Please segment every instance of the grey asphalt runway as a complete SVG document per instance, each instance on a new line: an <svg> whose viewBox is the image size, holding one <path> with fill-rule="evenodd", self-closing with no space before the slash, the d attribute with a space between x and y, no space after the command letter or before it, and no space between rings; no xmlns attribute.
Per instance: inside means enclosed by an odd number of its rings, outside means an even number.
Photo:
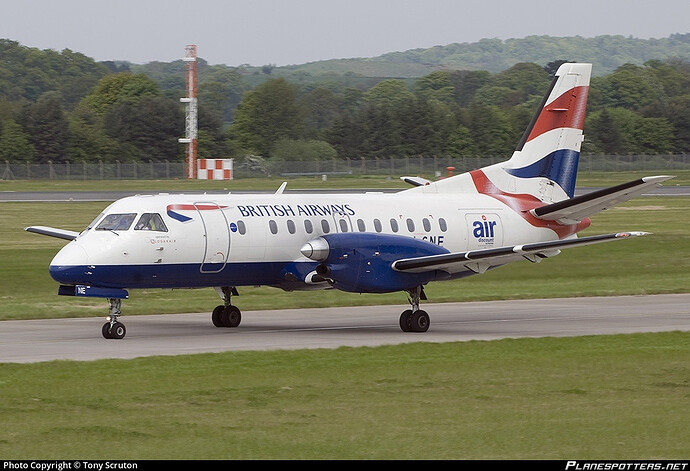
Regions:
<svg viewBox="0 0 690 471"><path fill-rule="evenodd" d="M0 362L27 363L65 359L82 361L111 358L124 359L156 355L173 355L246 350L302 349L374 346L420 342L448 342L528 337L554 337L670 331L690 331L690 294L644 296L605 297L428 304L422 306L431 315L431 326L426 333L403 333L398 326L399 314L409 306L400 305L243 312L242 324L237 328L215 328L208 313L132 316L121 316L127 328L127 336L121 340L106 340L101 335L102 318L13 321L0 321Z"/></svg>

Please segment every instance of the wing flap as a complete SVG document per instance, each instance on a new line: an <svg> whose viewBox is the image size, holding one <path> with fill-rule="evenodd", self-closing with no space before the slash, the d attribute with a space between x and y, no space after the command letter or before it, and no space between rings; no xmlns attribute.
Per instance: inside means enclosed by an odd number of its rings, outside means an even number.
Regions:
<svg viewBox="0 0 690 471"><path fill-rule="evenodd" d="M439 270L454 273L470 270L476 273L482 273L492 266L498 266L522 258L535 262L539 261L543 258L551 257L559 253L561 249L588 245L640 236L650 235L646 232L621 232L594 236L525 244L487 249L402 259L393 262L392 268L397 271L415 273L420 273L433 270Z"/></svg>
<svg viewBox="0 0 690 471"><path fill-rule="evenodd" d="M650 176L612 187L599 190L556 203L533 209L529 212L538 219L556 221L562 224L576 224L585 218L616 205L641 195L650 188L658 185L662 182L673 178L673 176Z"/></svg>

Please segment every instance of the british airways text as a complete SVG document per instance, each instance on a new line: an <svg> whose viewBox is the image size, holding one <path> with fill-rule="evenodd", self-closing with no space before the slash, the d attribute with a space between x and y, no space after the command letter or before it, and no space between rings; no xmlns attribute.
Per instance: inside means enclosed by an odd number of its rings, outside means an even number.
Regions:
<svg viewBox="0 0 690 471"><path fill-rule="evenodd" d="M260 217L271 216L275 217L316 216L323 216L343 214L352 216L356 214L354 210L347 204L332 204L328 205L306 204L298 204L294 209L292 205L274 204L259 204L257 205L238 205L237 207L243 217L251 217L255 216Z"/></svg>

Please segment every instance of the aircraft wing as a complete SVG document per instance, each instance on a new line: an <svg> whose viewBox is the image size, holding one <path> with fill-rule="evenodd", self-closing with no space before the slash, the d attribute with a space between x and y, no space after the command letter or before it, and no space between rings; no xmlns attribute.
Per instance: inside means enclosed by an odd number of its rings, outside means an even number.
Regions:
<svg viewBox="0 0 690 471"><path fill-rule="evenodd" d="M562 224L575 224L585 218L618 204L639 196L650 188L674 177L672 176L650 176L612 187L599 190L556 203L533 209L529 212L538 219L556 221Z"/></svg>
<svg viewBox="0 0 690 471"><path fill-rule="evenodd" d="M646 235L651 234L646 232L623 232L618 233L551 241L494 248L402 259L393 262L392 266L394 270L402 272L419 273L436 270L454 273L469 269L477 273L483 273L490 267L500 265L523 258L533 262L538 262L545 258L557 255L562 248L576 247Z"/></svg>
<svg viewBox="0 0 690 471"><path fill-rule="evenodd" d="M43 226L30 226L25 228L26 231L39 234L58 238L68 240L72 240L76 239L79 233L77 232L66 230Z"/></svg>

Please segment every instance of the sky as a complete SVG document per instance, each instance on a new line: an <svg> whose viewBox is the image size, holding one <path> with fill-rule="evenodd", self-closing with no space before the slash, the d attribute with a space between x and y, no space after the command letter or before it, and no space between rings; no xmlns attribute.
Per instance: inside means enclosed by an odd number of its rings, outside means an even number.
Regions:
<svg viewBox="0 0 690 471"><path fill-rule="evenodd" d="M387 53L454 43L472 43L484 38L521 38L531 35L572 36L624 35L642 39L667 37L673 33L690 33L690 0L663 0L645 1L621 0L253 0L5 0L0 13L0 38L14 40L28 47L61 51L67 49L84 54L98 61L119 60L140 64L156 61L168 62L183 58L186 44L196 44L199 57L214 65L290 65L330 59L374 57Z"/></svg>

